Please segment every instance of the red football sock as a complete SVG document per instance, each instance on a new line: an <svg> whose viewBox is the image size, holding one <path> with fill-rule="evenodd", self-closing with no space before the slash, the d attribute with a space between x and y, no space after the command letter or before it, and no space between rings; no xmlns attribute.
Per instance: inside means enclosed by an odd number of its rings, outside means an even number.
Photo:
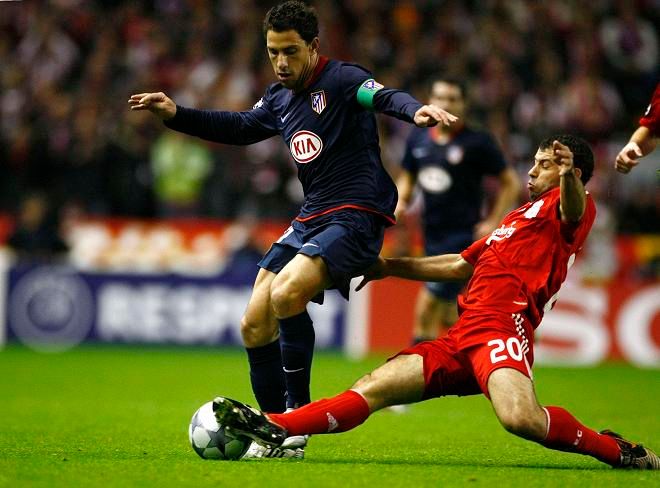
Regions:
<svg viewBox="0 0 660 488"><path fill-rule="evenodd" d="M621 452L618 444L612 437L600 434L584 426L565 409L553 406L545 407L548 417L549 425L547 437L540 443L544 446L552 449L578 453L592 456L601 461L614 466L619 465Z"/></svg>
<svg viewBox="0 0 660 488"><path fill-rule="evenodd" d="M284 414L267 414L270 420L286 429L290 436L306 434L337 433L347 431L363 423L370 414L367 402L358 392L348 390L332 398L316 401Z"/></svg>

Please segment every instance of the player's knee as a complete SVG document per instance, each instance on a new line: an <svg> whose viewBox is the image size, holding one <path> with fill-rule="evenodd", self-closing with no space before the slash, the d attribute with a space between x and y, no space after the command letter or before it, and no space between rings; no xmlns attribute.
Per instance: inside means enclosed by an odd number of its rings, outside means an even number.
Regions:
<svg viewBox="0 0 660 488"><path fill-rule="evenodd" d="M306 301L302 293L297 287L291 286L290 282L276 282L271 285L270 298L274 313L277 318L287 318L299 314L305 309Z"/></svg>
<svg viewBox="0 0 660 488"><path fill-rule="evenodd" d="M260 321L253 320L247 316L243 316L240 323L240 329L242 338L245 346L249 348L262 346L273 342L277 337L277 330L272 330L267 324Z"/></svg>
<svg viewBox="0 0 660 488"><path fill-rule="evenodd" d="M352 389L357 390L361 390L367 388L372 381L374 376L370 373L368 373L363 376L357 380L351 388Z"/></svg>
<svg viewBox="0 0 660 488"><path fill-rule="evenodd" d="M530 415L525 409L514 407L506 411L498 413L498 418L502 426L509 432L525 439L539 441L545 436L545 428L539 423L534 415Z"/></svg>
<svg viewBox="0 0 660 488"><path fill-rule="evenodd" d="M504 414L500 414L498 417L501 424L507 431L515 435L522 437L526 437L527 429L528 428L526 420L518 413L514 411L509 411Z"/></svg>
<svg viewBox="0 0 660 488"><path fill-rule="evenodd" d="M362 395L369 406L370 411L373 412L387 406L384 399L381 391L373 374L368 373L355 382L351 389Z"/></svg>

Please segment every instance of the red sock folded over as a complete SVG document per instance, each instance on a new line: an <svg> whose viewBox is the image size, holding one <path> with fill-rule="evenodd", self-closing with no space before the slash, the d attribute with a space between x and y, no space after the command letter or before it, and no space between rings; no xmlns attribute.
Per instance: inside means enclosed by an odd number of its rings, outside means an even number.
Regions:
<svg viewBox="0 0 660 488"><path fill-rule="evenodd" d="M620 464L620 448L618 444L612 437L600 434L584 426L566 410L559 407L550 406L545 408L548 415L549 423L548 433L545 440L540 443L546 447L557 450L579 453L592 456L601 461L614 466Z"/></svg>
<svg viewBox="0 0 660 488"><path fill-rule="evenodd" d="M319 400L287 413L279 414L267 414L270 420L286 429L290 436L308 434L336 433L348 431L364 422L370 414L367 402L358 392L348 390L332 398Z"/></svg>

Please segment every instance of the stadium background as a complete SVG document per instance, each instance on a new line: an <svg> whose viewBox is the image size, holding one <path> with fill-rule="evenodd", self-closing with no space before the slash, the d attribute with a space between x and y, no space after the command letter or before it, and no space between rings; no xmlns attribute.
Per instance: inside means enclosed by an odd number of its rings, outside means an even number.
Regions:
<svg viewBox="0 0 660 488"><path fill-rule="evenodd" d="M238 325L256 270L255 261L297 212L302 193L286 146L277 137L249 147L218 146L168 131L148 113L130 113L125 102L131 93L163 90L181 105L238 110L250 108L272 80L259 25L271 1L160 1L126 2L58 0L0 3L0 175L0 337L46 350L63 350L81 341L193 344L239 344ZM471 102L468 121L493 132L523 181L537 142L548 134L565 131L583 135L594 147L598 168L589 188L599 205L596 225L554 311L547 318L540 334L539 363L597 364L611 358L657 368L660 364L660 198L658 173L660 150L648 157L627 177L613 171L613 158L635 128L658 80L660 8L657 1L359 1L314 1L320 17L322 52L332 57L355 61L372 70L380 83L409 90L424 100L429 78L440 73L465 80ZM318 346L341 348L353 355L398 349L408 343L415 285L387 279L346 303L332 294L324 307L314 309ZM409 125L380 116L382 159L395 176ZM385 248L387 255L421 252L415 212L405 222L389 231Z"/></svg>

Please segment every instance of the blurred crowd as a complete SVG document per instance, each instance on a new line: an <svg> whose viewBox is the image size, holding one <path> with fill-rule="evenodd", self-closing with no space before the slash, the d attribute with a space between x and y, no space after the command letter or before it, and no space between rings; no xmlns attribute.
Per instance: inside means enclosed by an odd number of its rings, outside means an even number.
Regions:
<svg viewBox="0 0 660 488"><path fill-rule="evenodd" d="M294 165L283 142L277 137L249 147L220 146L169 131L149 113L128 111L129 94L162 90L183 106L247 111L261 96L273 77L260 27L266 10L274 3L258 0L163 0L139 1L28 0L0 4L0 212L19 216L37 199L45 209L40 214L62 219L69 215L160 217L203 216L234 219L242 217L293 218L303 198ZM493 132L513 165L524 175L540 139L557 131L577 133L592 142L598 159L596 176L590 186L604 210L604 226L610 230L634 233L660 233L657 160L641 163L639 170L625 177L613 171L614 156L637 125L658 80L660 3L656 0L560 0L546 3L532 0L314 0L321 22L321 52L331 57L354 61L372 70L380 83L409 90L424 101L431 78L442 74L466 80L472 124ZM381 116L382 156L390 172L396 173L409 125Z"/></svg>

